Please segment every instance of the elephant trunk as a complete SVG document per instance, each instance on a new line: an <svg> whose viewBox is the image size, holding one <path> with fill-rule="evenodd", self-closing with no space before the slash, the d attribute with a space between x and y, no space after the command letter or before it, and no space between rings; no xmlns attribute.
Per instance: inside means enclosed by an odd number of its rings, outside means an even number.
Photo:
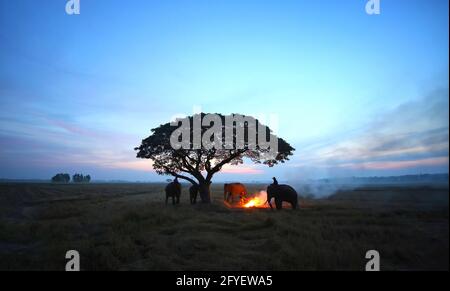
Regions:
<svg viewBox="0 0 450 291"><path fill-rule="evenodd" d="M267 195L267 199L265 203L268 203L271 209L273 208L271 204L272 197L268 192Z"/></svg>

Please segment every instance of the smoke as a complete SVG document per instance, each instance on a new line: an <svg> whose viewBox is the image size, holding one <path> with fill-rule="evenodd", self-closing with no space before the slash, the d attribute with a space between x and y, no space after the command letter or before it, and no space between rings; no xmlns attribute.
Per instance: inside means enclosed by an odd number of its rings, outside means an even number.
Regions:
<svg viewBox="0 0 450 291"><path fill-rule="evenodd" d="M384 176L415 175L425 173L448 173L449 156L449 128L448 124L449 114L449 91L447 87L431 91L422 98L407 102L393 109L382 112L356 131L349 130L349 134L338 137L325 138L310 144L304 144L303 149L298 147L298 156L294 157L295 161L294 169L286 173L286 177L303 196L326 197L342 190L350 190L374 181L346 177L363 177Z"/></svg>
<svg viewBox="0 0 450 291"><path fill-rule="evenodd" d="M293 182L291 185L295 188L300 197L304 198L315 199L320 199L327 198L340 191L349 191L354 190L359 187L364 185L363 183L353 182L346 183L334 180L328 180L324 180L310 181L301 183L297 183Z"/></svg>
<svg viewBox="0 0 450 291"><path fill-rule="evenodd" d="M339 178L329 179L313 180L302 182L293 182L291 183L298 192L301 197L321 199L322 198L327 198L338 192L344 191L348 192L361 188L365 189L370 188L381 189L385 187L389 188L394 186L411 187L415 187L419 189L423 188L448 189L449 181L449 174L421 174L419 175L387 176L388 177L359 177Z"/></svg>

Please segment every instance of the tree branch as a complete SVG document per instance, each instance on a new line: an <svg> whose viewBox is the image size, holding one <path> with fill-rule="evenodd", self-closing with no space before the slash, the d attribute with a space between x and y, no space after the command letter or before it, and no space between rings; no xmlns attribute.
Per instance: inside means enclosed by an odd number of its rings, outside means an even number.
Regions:
<svg viewBox="0 0 450 291"><path fill-rule="evenodd" d="M167 171L167 173L168 173L175 177L186 180L192 183L193 185L197 185L198 187L198 183L194 180L186 176L178 174L178 173L171 171Z"/></svg>
<svg viewBox="0 0 450 291"><path fill-rule="evenodd" d="M199 171L200 163L201 163L201 159L202 155L201 150L197 150L196 152L197 158L196 163L196 167L195 167L197 171Z"/></svg>
<svg viewBox="0 0 450 291"><path fill-rule="evenodd" d="M220 168L234 159L240 156L248 150L249 149L245 149L243 150L237 150L237 152L233 154L231 154L231 156L223 160L216 165L209 171L208 172L206 180L211 180L213 175L222 169Z"/></svg>

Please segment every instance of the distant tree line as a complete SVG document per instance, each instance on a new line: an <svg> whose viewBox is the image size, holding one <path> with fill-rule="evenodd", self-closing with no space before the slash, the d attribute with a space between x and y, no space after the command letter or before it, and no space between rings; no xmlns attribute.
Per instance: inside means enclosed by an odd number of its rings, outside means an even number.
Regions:
<svg viewBox="0 0 450 291"><path fill-rule="evenodd" d="M66 173L61 173L57 174L51 179L53 183L69 183L70 181L70 175Z"/></svg>
<svg viewBox="0 0 450 291"><path fill-rule="evenodd" d="M72 179L74 183L89 183L91 179L90 175L83 176L85 175L82 174L74 174Z"/></svg>
<svg viewBox="0 0 450 291"><path fill-rule="evenodd" d="M65 173L61 173L57 174L51 179L52 183L69 183L71 179L69 174ZM88 183L91 181L91 177L90 175L86 175L75 173L72 177L72 182L75 183Z"/></svg>

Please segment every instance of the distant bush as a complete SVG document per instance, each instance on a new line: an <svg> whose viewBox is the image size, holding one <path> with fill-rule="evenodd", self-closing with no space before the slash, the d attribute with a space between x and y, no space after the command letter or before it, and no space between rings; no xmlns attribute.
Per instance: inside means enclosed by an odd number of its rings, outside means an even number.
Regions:
<svg viewBox="0 0 450 291"><path fill-rule="evenodd" d="M57 174L51 179L53 183L69 183L70 181L70 175L66 173L61 173Z"/></svg>
<svg viewBox="0 0 450 291"><path fill-rule="evenodd" d="M74 174L72 178L73 182L76 183L89 183L91 179L90 175L83 176L85 175L81 174Z"/></svg>

